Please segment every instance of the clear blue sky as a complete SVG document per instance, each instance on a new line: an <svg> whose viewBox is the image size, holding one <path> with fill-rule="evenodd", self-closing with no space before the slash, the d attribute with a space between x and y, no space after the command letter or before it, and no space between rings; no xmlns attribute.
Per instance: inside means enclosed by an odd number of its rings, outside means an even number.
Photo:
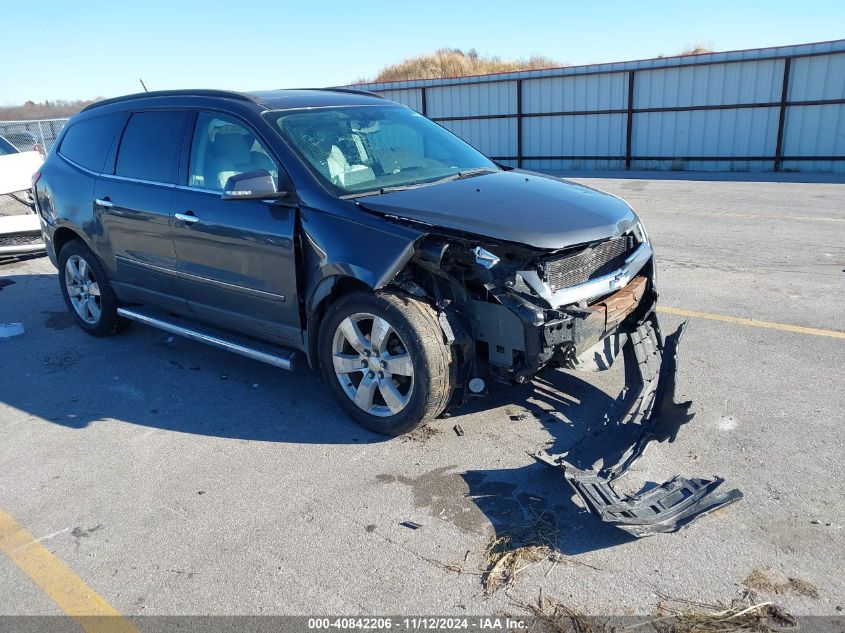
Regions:
<svg viewBox="0 0 845 633"><path fill-rule="evenodd" d="M627 60L677 53L687 46L701 43L718 51L845 38L845 3L841 0L686 0L572 2L561 0L535 1L496 0L346 1L170 0L4 0L0 5L0 105L33 100L105 97L138 91L141 76L150 89L201 87L252 89L337 85L372 76L384 65L444 46L468 48L505 57L522 57L539 54L573 64Z"/></svg>

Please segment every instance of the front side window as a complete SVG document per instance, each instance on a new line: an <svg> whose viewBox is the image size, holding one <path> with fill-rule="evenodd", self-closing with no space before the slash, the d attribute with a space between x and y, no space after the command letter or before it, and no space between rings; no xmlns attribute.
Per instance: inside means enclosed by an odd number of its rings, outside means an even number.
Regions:
<svg viewBox="0 0 845 633"><path fill-rule="evenodd" d="M149 181L167 183L176 183L179 157L188 113L184 111L149 111L133 113L124 131L118 152L115 175Z"/></svg>
<svg viewBox="0 0 845 633"><path fill-rule="evenodd" d="M232 176L251 171L266 170L273 176L274 181L278 184L278 170L274 161L252 132L232 118L217 114L203 112L198 115L193 138L189 163L188 186L222 192L227 180Z"/></svg>
<svg viewBox="0 0 845 633"><path fill-rule="evenodd" d="M496 170L496 165L479 152L435 123L408 108L394 105L320 108L274 112L275 122L280 131L318 176L332 185L342 195L351 195L389 188L431 184L469 170Z"/></svg>
<svg viewBox="0 0 845 633"><path fill-rule="evenodd" d="M58 153L75 163L95 172L101 172L115 137L125 119L125 115L121 113L102 116L84 120L74 124L69 128L62 141Z"/></svg>

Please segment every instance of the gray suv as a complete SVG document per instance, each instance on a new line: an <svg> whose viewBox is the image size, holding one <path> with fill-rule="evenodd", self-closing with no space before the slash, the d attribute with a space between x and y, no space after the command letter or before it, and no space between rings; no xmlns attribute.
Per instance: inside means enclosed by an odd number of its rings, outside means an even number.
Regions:
<svg viewBox="0 0 845 633"><path fill-rule="evenodd" d="M663 339L654 312L656 296L652 247L639 218L622 199L571 182L499 165L417 112L372 94L344 88L243 93L197 90L145 93L98 102L73 118L57 140L35 181L35 197L50 258L60 271L61 292L78 325L91 335L108 336L134 320L291 370L299 356L321 372L325 385L348 415L370 430L393 435L404 433L500 383L523 384L545 368L604 369L624 350L630 351L637 388L627 410L645 440L617 460L621 472L650 439L665 439L690 418L688 404L673 403L676 335ZM683 479L688 504L699 504L713 482ZM536 458L565 469L564 458L540 453ZM590 485L581 481L576 489L594 503ZM615 472L603 471L608 483Z"/></svg>

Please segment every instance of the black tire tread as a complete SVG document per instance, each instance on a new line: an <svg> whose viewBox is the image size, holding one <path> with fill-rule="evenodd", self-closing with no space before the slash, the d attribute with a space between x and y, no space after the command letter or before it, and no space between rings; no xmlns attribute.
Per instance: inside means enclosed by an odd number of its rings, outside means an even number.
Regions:
<svg viewBox="0 0 845 633"><path fill-rule="evenodd" d="M456 379L457 369L454 350L446 342L435 308L424 301L403 293L391 291L357 292L342 296L330 306L322 321L318 351L321 372L325 381L330 383L332 391L342 394L338 398L342 407L363 426L376 432L391 435L401 435L437 418L448 406ZM410 332L419 354L414 355L417 377L427 376L426 382L415 384L415 391L423 398L409 405L408 413L403 411L393 418L375 418L358 409L337 386L333 368L324 362L328 338L334 335L332 326L335 320L352 311L354 307L365 307L373 311L385 311L398 313L405 322L403 338ZM390 320L396 328L395 318ZM412 342L406 340L406 346Z"/></svg>
<svg viewBox="0 0 845 633"><path fill-rule="evenodd" d="M450 400L455 379L456 367L453 347L447 344L435 310L431 305L408 295L390 292L380 292L377 296L402 311L414 330L421 333L419 340L426 356L426 360L431 372L428 396L425 406L426 413L420 423L421 425L436 419L446 408Z"/></svg>

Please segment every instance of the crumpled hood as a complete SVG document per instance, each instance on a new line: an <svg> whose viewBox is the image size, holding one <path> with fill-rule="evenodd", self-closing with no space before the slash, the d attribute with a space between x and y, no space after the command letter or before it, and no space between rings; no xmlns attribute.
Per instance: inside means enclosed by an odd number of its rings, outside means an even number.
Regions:
<svg viewBox="0 0 845 633"><path fill-rule="evenodd" d="M515 170L498 172L411 189L360 198L358 202L366 209L422 222L437 226L543 249L558 249L619 235L636 224L637 216L624 201L609 194L565 180L531 172Z"/></svg>

